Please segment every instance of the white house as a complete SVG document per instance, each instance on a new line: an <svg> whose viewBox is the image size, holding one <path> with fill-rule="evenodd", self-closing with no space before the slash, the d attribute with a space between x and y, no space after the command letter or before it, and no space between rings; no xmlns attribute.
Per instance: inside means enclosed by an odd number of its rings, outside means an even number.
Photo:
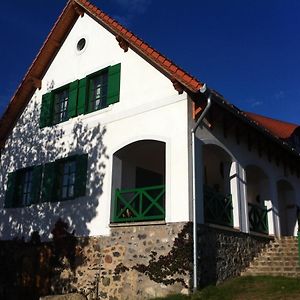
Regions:
<svg viewBox="0 0 300 300"><path fill-rule="evenodd" d="M86 0L70 0L67 4L25 76L0 121L1 168L0 173L0 240L10 240L23 237L27 241L37 230L43 242L52 238L51 232L59 219L64 220L77 237L89 237L92 242L101 244L101 259L97 282L102 293L121 299L132 296L140 299L173 291L186 292L190 287L190 270L185 270L185 275L174 272L162 279L141 271L140 265L147 267L159 259L153 253L164 256L175 255L174 239L191 239L192 231L181 237L186 224L198 223L198 242L199 264L196 270L200 281L221 280L239 273L251 259L272 236L296 235L300 188L299 129L296 125L245 112L230 104L218 93L207 88L201 83ZM213 246L207 242L216 234L227 238L214 251L231 248L232 257L222 256L227 270L226 275L218 265L211 275L211 265L205 266L204 254ZM128 276L113 282L114 270L122 265ZM83 286L87 296L90 288L83 277L71 285L76 290ZM189 261L193 261L192 253L188 252ZM240 258L246 251L250 257ZM119 246L118 256L112 255ZM200 119L199 126L195 129L195 122ZM249 250L249 239L254 247Z"/></svg>

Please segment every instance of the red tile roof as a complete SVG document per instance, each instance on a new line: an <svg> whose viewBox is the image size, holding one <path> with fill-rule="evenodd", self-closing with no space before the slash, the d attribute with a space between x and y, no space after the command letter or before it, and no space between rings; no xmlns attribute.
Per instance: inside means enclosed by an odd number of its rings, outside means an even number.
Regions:
<svg viewBox="0 0 300 300"><path fill-rule="evenodd" d="M250 119L254 121L259 125L264 127L268 130L274 135L284 140L290 138L294 131L300 126L298 125L274 119L260 115L248 112L243 113Z"/></svg>

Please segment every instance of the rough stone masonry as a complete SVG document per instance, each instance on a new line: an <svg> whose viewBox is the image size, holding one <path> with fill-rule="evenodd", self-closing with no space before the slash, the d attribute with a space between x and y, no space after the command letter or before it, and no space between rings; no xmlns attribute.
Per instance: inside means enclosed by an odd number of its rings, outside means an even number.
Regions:
<svg viewBox="0 0 300 300"><path fill-rule="evenodd" d="M128 226L112 227L110 236L76 238L70 234L66 236L62 242L54 241L49 243L14 241L0 241L0 267L2 271L0 278L0 298L4 300L8 299L37 300L42 296L75 293L79 293L89 300L101 299L114 300L136 299L138 300L164 296L170 293L189 293L192 285L192 270L193 266L192 249L192 228L191 223L173 223L169 224ZM201 225L198 232L199 252L198 262L199 266L199 286L221 282L230 277L238 276L249 264L252 259L269 242L269 238L254 236L248 234Z"/></svg>

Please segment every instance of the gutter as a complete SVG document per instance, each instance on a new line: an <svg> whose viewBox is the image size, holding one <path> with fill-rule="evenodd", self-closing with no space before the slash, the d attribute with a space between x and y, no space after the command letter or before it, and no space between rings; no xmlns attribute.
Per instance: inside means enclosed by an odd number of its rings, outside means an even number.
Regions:
<svg viewBox="0 0 300 300"><path fill-rule="evenodd" d="M197 291L198 285L197 274L198 272L197 256L197 241L198 243L197 234L197 222L196 199L196 183L195 176L196 178L195 161L195 134L201 122L202 122L208 111L211 106L211 93L209 89L208 90L205 83L202 88L198 91L204 94L208 94L207 98L207 102L206 106L204 110L199 117L197 121L191 130L192 140L192 195L193 219L193 292L195 293Z"/></svg>

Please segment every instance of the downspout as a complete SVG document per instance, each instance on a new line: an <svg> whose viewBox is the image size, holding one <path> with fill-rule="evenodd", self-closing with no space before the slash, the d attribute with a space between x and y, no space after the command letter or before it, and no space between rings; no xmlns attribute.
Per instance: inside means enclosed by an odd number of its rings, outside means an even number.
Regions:
<svg viewBox="0 0 300 300"><path fill-rule="evenodd" d="M205 108L199 117L197 121L191 130L192 140L192 195L193 199L192 203L193 211L193 263L193 292L196 292L198 287L197 278L198 265L197 262L197 223L196 200L196 183L195 176L196 178L195 161L195 135L196 131L200 124L202 122L208 111L211 106L211 94L209 90L208 89L208 94L206 107ZM199 91L204 94L207 90L206 85L205 83L202 88Z"/></svg>

